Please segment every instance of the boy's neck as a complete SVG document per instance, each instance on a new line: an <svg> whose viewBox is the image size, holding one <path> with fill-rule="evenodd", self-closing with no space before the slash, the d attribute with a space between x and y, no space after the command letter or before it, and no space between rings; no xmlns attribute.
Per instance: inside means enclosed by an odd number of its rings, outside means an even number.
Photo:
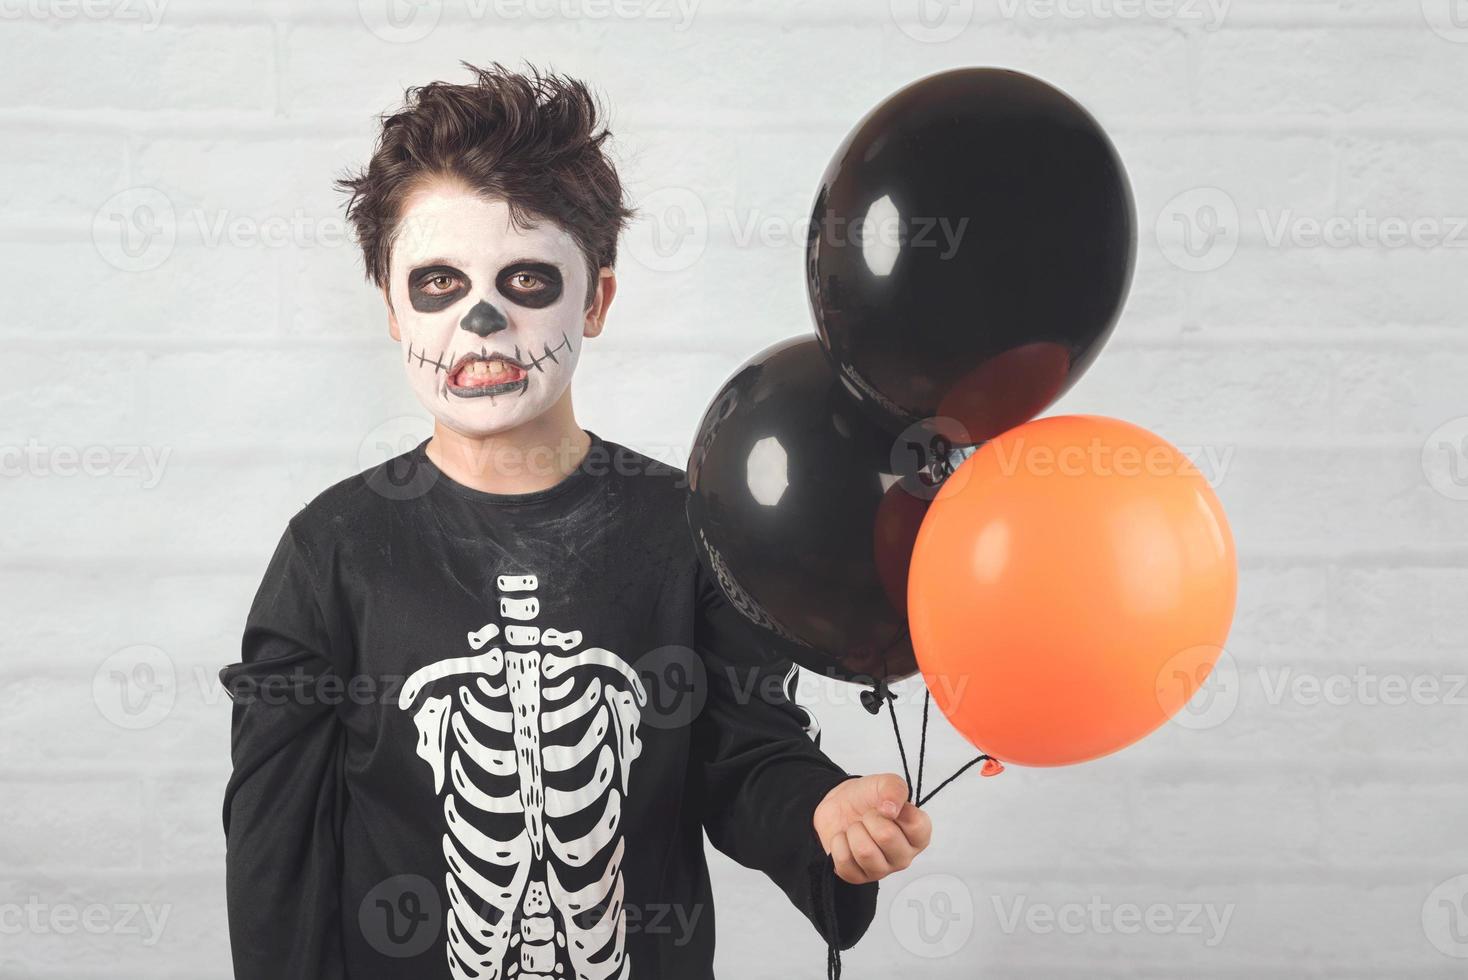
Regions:
<svg viewBox="0 0 1468 980"><path fill-rule="evenodd" d="M516 428L484 437L472 436L457 432L436 421L433 435L426 448L429 458L440 471L459 484L484 492L499 494L524 494L552 488L576 470L589 451L592 438L577 424L567 398L538 417Z"/></svg>

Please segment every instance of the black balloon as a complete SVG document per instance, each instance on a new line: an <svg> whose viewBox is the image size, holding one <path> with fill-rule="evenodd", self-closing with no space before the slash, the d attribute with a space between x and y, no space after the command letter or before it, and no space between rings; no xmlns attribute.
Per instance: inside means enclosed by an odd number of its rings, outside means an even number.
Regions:
<svg viewBox="0 0 1468 980"><path fill-rule="evenodd" d="M690 488L687 513L700 559L767 651L827 675L850 681L892 680L915 673L916 661L907 635L905 605L906 576L916 532L930 498L915 456L894 449L894 439L873 423L846 393L816 339L784 341L754 357L726 382L703 417L688 465Z"/></svg>
<svg viewBox="0 0 1468 980"><path fill-rule="evenodd" d="M1109 138L1091 116L1067 95L1032 77L1008 70L974 68L951 71L920 80L897 92L862 120L838 149L824 176L816 199L806 262L807 285L818 334L854 393L880 421L894 429L938 417L956 420L975 444L1030 419L1065 392L1092 362L1120 314L1131 281L1136 245L1135 211L1125 170Z"/></svg>

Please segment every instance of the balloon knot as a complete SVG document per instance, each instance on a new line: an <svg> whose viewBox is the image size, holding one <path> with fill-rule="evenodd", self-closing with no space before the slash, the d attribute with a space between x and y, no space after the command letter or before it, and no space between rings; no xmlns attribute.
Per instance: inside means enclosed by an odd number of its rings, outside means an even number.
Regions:
<svg viewBox="0 0 1468 980"><path fill-rule="evenodd" d="M864 691L860 695L860 700L862 705L870 714L875 715L879 714L885 701L895 697L884 684L880 682L871 689Z"/></svg>
<svg viewBox="0 0 1468 980"><path fill-rule="evenodd" d="M986 777L993 777L1003 772L1005 768L998 760L989 757L984 763L981 769L981 776Z"/></svg>

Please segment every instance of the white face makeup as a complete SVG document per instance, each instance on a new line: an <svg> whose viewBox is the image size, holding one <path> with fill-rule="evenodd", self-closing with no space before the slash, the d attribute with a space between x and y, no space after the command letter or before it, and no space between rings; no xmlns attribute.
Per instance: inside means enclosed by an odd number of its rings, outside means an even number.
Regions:
<svg viewBox="0 0 1468 980"><path fill-rule="evenodd" d="M390 258L389 299L410 385L424 406L443 424L466 436L483 437L506 431L535 418L555 404L569 387L580 353L586 319L588 272L582 251L567 233L548 220L526 230L513 225L506 201L487 198L455 185L435 184L408 197Z"/></svg>

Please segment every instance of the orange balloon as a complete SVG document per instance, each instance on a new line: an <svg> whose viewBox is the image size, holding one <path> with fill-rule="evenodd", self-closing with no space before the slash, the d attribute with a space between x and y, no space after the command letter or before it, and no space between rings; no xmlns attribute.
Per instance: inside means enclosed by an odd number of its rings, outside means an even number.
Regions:
<svg viewBox="0 0 1468 980"><path fill-rule="evenodd" d="M1182 707L1206 678L1223 647L1235 607L1237 576L1233 539L1220 503L1201 472L1172 445L1138 426L1104 417L1068 416L1042 419L1019 426L986 443L951 476L930 507L919 531L909 576L908 607L913 645L932 697L952 723L980 750L1002 761L1033 767L1086 762L1120 749L1152 732Z"/></svg>

